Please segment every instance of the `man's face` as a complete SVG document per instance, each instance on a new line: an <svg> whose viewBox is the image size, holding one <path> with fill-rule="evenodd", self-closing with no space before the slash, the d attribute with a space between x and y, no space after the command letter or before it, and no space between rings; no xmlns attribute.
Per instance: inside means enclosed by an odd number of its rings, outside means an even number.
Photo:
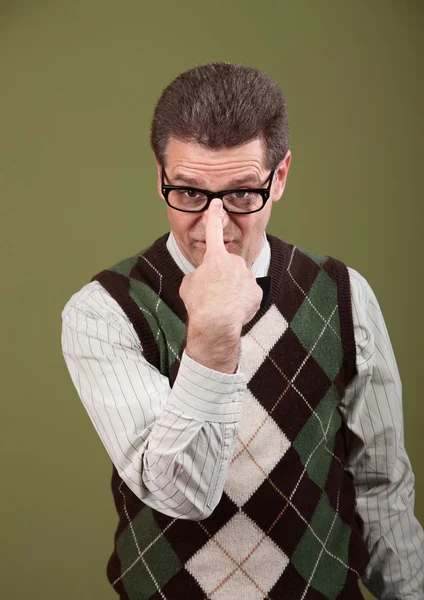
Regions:
<svg viewBox="0 0 424 600"><path fill-rule="evenodd" d="M187 143L171 138L168 144L166 156L166 184L175 185L185 185L213 191L242 188L264 188L268 182L270 171L264 168L264 144L262 140L257 139L239 147L222 149L217 151L206 149L193 143ZM285 158L276 169L269 199L262 210L256 213L240 215L224 212L223 225L223 236L227 251L242 256L245 260L248 267L254 262L262 249L264 232L269 220L272 206L281 196L284 188L291 157L289 150ZM198 213L186 213L175 210L167 205L167 211L170 227L183 254L194 267L198 267L203 260L205 249L206 211ZM161 197L161 170L158 162L158 190ZM234 179L238 182L235 186Z"/></svg>

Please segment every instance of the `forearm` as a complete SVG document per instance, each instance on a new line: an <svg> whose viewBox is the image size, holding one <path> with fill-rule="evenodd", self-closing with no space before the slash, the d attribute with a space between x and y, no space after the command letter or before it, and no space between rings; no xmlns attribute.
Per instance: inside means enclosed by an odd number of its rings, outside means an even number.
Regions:
<svg viewBox="0 0 424 600"><path fill-rule="evenodd" d="M371 474L366 474L366 482L357 480L357 510L363 521L363 534L370 551L370 561L362 580L379 600L423 600L424 570L424 542L422 529L414 514L414 478L406 453L401 451L402 456L397 465L397 474L388 482L380 473L373 478Z"/></svg>
<svg viewBox="0 0 424 600"><path fill-rule="evenodd" d="M171 446L169 450L162 451L160 446L151 450L147 448L143 455L143 471L138 496L148 505L170 516L190 520L200 520L208 517L220 500L231 460L238 431L238 423L195 422L191 422L194 435L185 442ZM171 427L167 427L166 419L156 425L152 433L152 446L155 438L162 435L161 445L165 447L168 441L174 442L176 438L176 427L183 425L186 418L180 414L175 420L176 410L167 414L174 419Z"/></svg>
<svg viewBox="0 0 424 600"><path fill-rule="evenodd" d="M245 386L243 374L233 375L213 371L192 360L184 352L179 372L166 404L163 416L153 424L143 456L143 500L159 502L162 512L181 518L196 519L206 518L213 510L221 497L238 432L242 398Z"/></svg>

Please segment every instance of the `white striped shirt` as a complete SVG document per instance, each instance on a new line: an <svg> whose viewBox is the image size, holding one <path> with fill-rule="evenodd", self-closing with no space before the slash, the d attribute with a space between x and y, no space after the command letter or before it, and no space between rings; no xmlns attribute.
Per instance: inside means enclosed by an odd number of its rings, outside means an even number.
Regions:
<svg viewBox="0 0 424 600"><path fill-rule="evenodd" d="M72 296L62 311L62 351L72 380L93 424L120 476L132 491L149 506L175 518L203 519L209 516L221 498L239 428L242 400L246 386L246 378L240 370L233 374L218 373L194 361L184 352L177 377L172 390L167 378L144 359L142 346L133 326L119 305L97 281L92 281ZM424 567L424 538L422 529L414 515L414 478L404 444L401 382L389 336L377 299L365 278L352 268L348 268L351 282L357 373L347 387L339 408L350 434L350 454L347 469L353 474L357 497L357 510L364 523L363 534L372 555L363 581L379 599L394 598L423 599ZM259 277L267 274L271 256L266 234L260 255L250 268ZM184 274L195 269L184 257L171 233L167 242L168 251Z"/></svg>

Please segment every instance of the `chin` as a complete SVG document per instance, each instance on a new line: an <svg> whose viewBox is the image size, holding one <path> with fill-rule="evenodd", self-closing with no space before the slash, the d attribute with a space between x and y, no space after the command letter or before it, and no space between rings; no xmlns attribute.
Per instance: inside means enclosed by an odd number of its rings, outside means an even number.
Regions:
<svg viewBox="0 0 424 600"><path fill-rule="evenodd" d="M189 262L196 268L203 262L203 260L205 253L205 249L195 247L190 249L191 250L187 258L188 258Z"/></svg>
<svg viewBox="0 0 424 600"><path fill-rule="evenodd" d="M189 246L184 254L189 262L196 268L202 264L206 250L206 246L204 242L195 241L195 243ZM234 241L226 244L227 252L234 254L241 256L247 263L243 250L240 246L238 242Z"/></svg>

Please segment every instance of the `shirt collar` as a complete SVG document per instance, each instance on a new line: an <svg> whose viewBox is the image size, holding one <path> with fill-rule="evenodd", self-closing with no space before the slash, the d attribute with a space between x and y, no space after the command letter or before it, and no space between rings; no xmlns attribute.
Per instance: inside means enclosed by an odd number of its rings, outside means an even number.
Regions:
<svg viewBox="0 0 424 600"><path fill-rule="evenodd" d="M180 249L177 243L173 232L171 231L166 244L168 250L174 260L183 273L186 274L195 271L195 267L188 261ZM268 272L270 262L271 254L270 246L265 231L264 234L264 243L261 252L249 269L258 277L265 277Z"/></svg>

